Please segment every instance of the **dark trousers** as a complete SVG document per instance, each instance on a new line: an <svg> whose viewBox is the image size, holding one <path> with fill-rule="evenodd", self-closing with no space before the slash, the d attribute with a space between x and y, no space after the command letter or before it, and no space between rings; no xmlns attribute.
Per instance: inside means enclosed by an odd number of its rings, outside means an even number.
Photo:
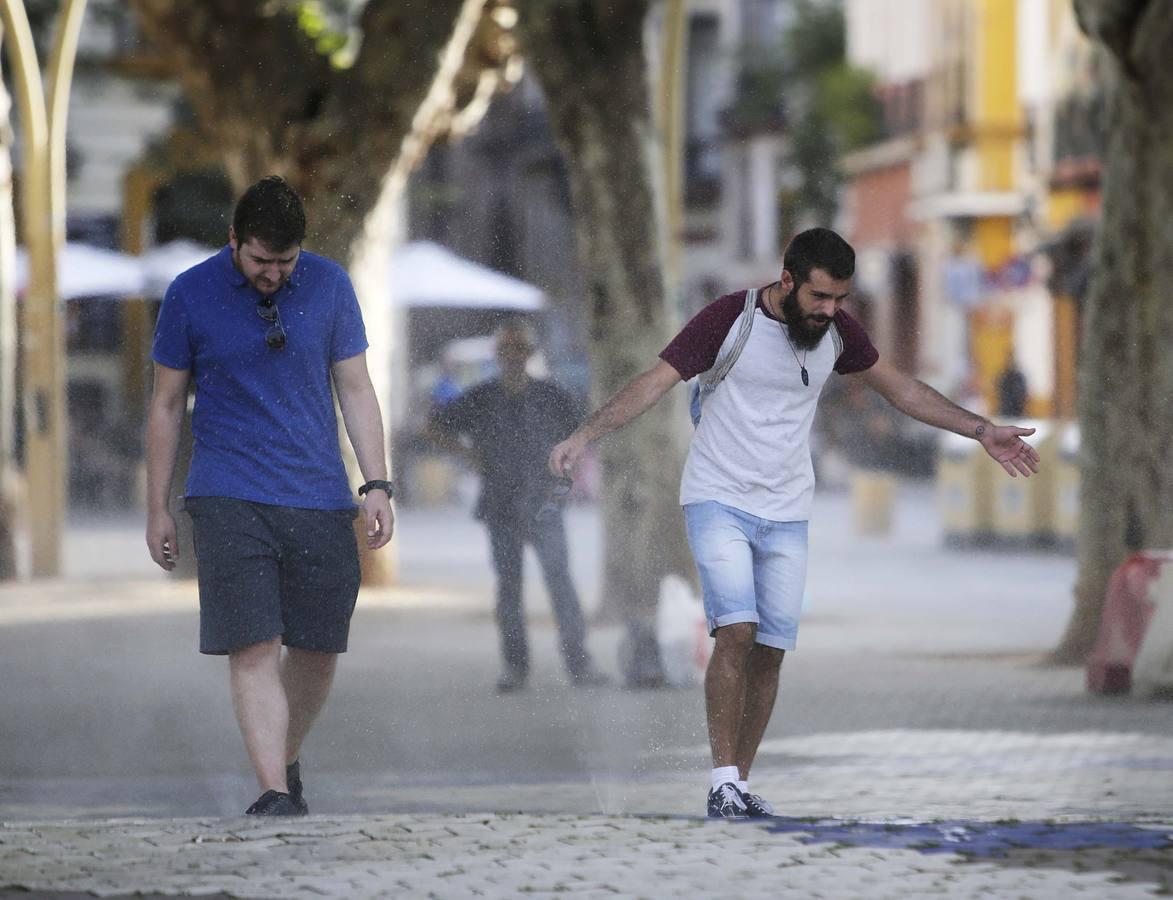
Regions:
<svg viewBox="0 0 1173 900"><path fill-rule="evenodd" d="M585 646L585 626L578 597L570 577L567 544L563 520L560 514L536 523L526 520L530 517L508 518L490 518L487 522L493 561L497 574L497 616L504 660L507 666L522 673L528 672L529 657L522 597L523 549L526 542L533 546L543 572L559 632L561 649L567 671L572 675L581 673L590 665Z"/></svg>

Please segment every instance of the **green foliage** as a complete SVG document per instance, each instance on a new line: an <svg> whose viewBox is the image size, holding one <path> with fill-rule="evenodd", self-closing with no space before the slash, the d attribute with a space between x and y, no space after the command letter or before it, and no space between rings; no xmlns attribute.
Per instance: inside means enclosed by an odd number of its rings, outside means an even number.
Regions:
<svg viewBox="0 0 1173 900"><path fill-rule="evenodd" d="M871 75L846 63L846 25L841 3L795 0L794 17L779 46L743 53L745 61L739 74L737 100L727 113L726 124L735 133L782 129L787 137L785 186L779 199L785 232L805 220L829 225L837 211L839 194L844 178L839 161L843 154L875 140L881 134L881 107L874 95Z"/></svg>
<svg viewBox="0 0 1173 900"><path fill-rule="evenodd" d="M747 60L738 71L734 101L724 112L724 124L729 131L738 134L781 129L784 117L784 99L781 87L788 73L778 53L765 54L749 54Z"/></svg>
<svg viewBox="0 0 1173 900"><path fill-rule="evenodd" d="M848 152L861 147L876 140L881 134L882 109L875 95L872 76L867 72L842 63L820 73L818 81L818 107L825 111L831 129L837 137L841 151Z"/></svg>
<svg viewBox="0 0 1173 900"><path fill-rule="evenodd" d="M348 68L353 62L353 57L351 36L346 29L346 19L347 5L337 0L324 4L319 0L296 0L295 9L299 29L311 40L317 53L328 58L336 68Z"/></svg>
<svg viewBox="0 0 1173 900"><path fill-rule="evenodd" d="M844 17L841 2L814 2L810 0L794 0L794 21L783 37L782 47L790 69L816 71L843 61L846 55L846 34Z"/></svg>

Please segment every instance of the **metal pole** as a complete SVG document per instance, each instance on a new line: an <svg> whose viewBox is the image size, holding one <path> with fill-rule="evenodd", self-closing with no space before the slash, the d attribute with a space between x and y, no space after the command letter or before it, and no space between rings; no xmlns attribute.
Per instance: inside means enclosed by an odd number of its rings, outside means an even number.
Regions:
<svg viewBox="0 0 1173 900"><path fill-rule="evenodd" d="M17 330L14 275L16 263L16 222L12 206L13 192L12 147L14 136L10 127L12 98L6 87L6 82L0 81L0 479L5 479L9 471L15 464L15 388L17 369ZM5 514L4 488L0 486L0 515ZM11 516L5 524L0 524L0 531L7 527L11 531ZM12 572L0 571L0 579L10 577ZM2 45L4 26L0 20L0 45ZM4 73L0 67L0 79Z"/></svg>
<svg viewBox="0 0 1173 900"><path fill-rule="evenodd" d="M65 241L66 221L66 142L69 99L79 41L87 0L65 0L57 22L54 44L48 63L49 90L47 100L47 113L49 128L50 187L52 192L52 204L54 239L60 245Z"/></svg>
<svg viewBox="0 0 1173 900"><path fill-rule="evenodd" d="M26 291L23 339L26 479L29 495L28 514L31 525L32 575L53 576L60 574L61 532L65 511L65 351L58 305L56 254L65 237L65 132L73 68L86 0L65 0L59 17L49 73L53 91L47 102L27 15L22 0L0 0L0 8L13 67L21 116L23 153L22 230L29 261L29 279Z"/></svg>

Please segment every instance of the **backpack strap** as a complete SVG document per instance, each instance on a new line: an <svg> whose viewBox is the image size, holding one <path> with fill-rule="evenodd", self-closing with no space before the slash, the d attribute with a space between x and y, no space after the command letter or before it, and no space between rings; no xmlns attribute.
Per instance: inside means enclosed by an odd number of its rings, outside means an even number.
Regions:
<svg viewBox="0 0 1173 900"><path fill-rule="evenodd" d="M758 290L755 288L747 290L744 308L738 319L739 329L733 344L724 355L719 357L710 369L698 375L702 390L710 391L725 378L744 348L752 330L758 295Z"/></svg>
<svg viewBox="0 0 1173 900"><path fill-rule="evenodd" d="M699 423L703 402L716 388L729 372L744 348L752 330L759 291L754 288L746 291L745 304L738 320L738 331L733 343L723 355L719 354L714 364L710 369L698 374L690 393L690 416L694 425Z"/></svg>
<svg viewBox="0 0 1173 900"><path fill-rule="evenodd" d="M834 351L834 362L837 362L844 350L844 342L841 333L833 320L828 331L832 339Z"/></svg>

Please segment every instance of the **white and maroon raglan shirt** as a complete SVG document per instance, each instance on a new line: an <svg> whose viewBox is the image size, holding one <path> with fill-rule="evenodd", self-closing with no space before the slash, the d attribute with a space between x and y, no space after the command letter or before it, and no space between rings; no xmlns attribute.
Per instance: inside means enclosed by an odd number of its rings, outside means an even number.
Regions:
<svg viewBox="0 0 1173 900"><path fill-rule="evenodd" d="M841 310L834 315L832 326L816 348L805 352L789 343L785 324L772 317L763 306L760 291L750 337L728 374L705 401L703 414L692 439L681 479L680 505L713 500L772 521L801 521L809 519L815 481L810 449L810 435L819 396L831 373L848 374L866 370L875 364L879 355L859 322ZM733 326L745 307L745 290L721 297L701 310L659 355L687 380L712 367L723 347L733 344L738 331ZM810 385L804 385L800 372L806 367Z"/></svg>

